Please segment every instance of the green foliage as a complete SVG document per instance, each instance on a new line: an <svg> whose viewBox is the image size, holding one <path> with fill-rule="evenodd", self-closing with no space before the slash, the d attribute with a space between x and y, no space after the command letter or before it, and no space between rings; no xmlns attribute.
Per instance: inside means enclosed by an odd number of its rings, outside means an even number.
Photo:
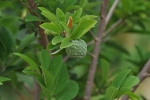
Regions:
<svg viewBox="0 0 150 100"><path fill-rule="evenodd" d="M140 97L131 92L129 92L125 93L129 96L131 100L142 100L139 98Z"/></svg>
<svg viewBox="0 0 150 100"><path fill-rule="evenodd" d="M41 60L41 73L34 72L40 70L37 66L35 62L26 56L22 54L18 53L13 53L16 55L20 57L26 61L30 64L30 66L22 71L24 73L28 75L34 76L35 77L37 82L39 83L41 87L43 92L48 100L52 100L50 99L54 96L52 95L56 95L56 100L69 100L74 98L77 94L79 89L78 88L78 84L76 82L68 80L68 71L66 65L62 62L62 58L61 56L57 56L50 60L50 56L48 51L42 49L40 54Z"/></svg>
<svg viewBox="0 0 150 100"><path fill-rule="evenodd" d="M41 13L43 15L51 21L51 23L47 23L47 22L40 25L40 27L44 29L46 31L50 31L48 32L44 33L48 35L50 34L57 35L59 36L55 36L52 41L52 45L51 46L49 43L48 48L52 48L54 47L53 45L57 45L55 44L60 43L60 49L66 48L71 46L72 45L71 41L74 40L79 39L86 33L95 25L97 21L93 20L94 17L87 17L89 18L85 20L84 17L81 21L80 18L82 13L82 9L81 8L78 10L74 11L74 13L70 15L70 18L67 14L65 15L64 13L61 9L57 8L56 10L56 14L57 18L56 20L52 20L46 15L42 13L45 12L51 16L54 17L55 15L50 12L48 12L48 9L41 7L38 8L43 12ZM68 4L71 5L73 4L77 1L71 2L73 1L69 1L65 4L68 5ZM68 18L69 17L68 21L66 24L66 18ZM73 23L78 23L77 27L76 24ZM64 36L64 40L63 38Z"/></svg>
<svg viewBox="0 0 150 100"><path fill-rule="evenodd" d="M122 71L122 72L118 74L120 75L117 75L111 85L117 88L118 89L119 89L127 76L131 70L125 70L127 71Z"/></svg>
<svg viewBox="0 0 150 100"><path fill-rule="evenodd" d="M59 35L60 36L55 36L52 40L52 45L56 45L58 43L62 42L64 38L63 37Z"/></svg>
<svg viewBox="0 0 150 100"><path fill-rule="evenodd" d="M39 71L39 69L37 65L33 60L26 56L22 54L18 53L14 53L14 55L16 55L23 59L27 62L28 62L31 67L32 68L36 70L38 73Z"/></svg>
<svg viewBox="0 0 150 100"><path fill-rule="evenodd" d="M42 49L41 52L41 60L40 58L41 62L41 67L47 69L49 68L50 62L50 57L48 56L50 56L48 51Z"/></svg>
<svg viewBox="0 0 150 100"><path fill-rule="evenodd" d="M31 35L26 36L20 43L16 51L18 52L22 50L32 42L36 39L34 36L34 34L29 34Z"/></svg>
<svg viewBox="0 0 150 100"><path fill-rule="evenodd" d="M54 77L56 77L55 80L54 84L55 82L55 84L52 89L53 93L52 91L52 94L55 95L59 93L63 90L66 85L68 81L68 75L67 68L65 64L61 65L63 66L59 66L62 67L58 70L60 71L56 71L59 73ZM54 73L54 75L55 75L55 74Z"/></svg>
<svg viewBox="0 0 150 100"><path fill-rule="evenodd" d="M12 79L10 79L6 77L0 77L0 85L3 85L3 82L11 80Z"/></svg>
<svg viewBox="0 0 150 100"><path fill-rule="evenodd" d="M39 100L72 100L70 99L78 100L82 99L84 96L86 80L87 80L87 75L92 58L90 56L93 51L94 43L94 39L88 31L92 31L96 39L100 21L100 9L101 1L95 0L43 0L41 3L40 0L34 0L36 4L33 7L37 6L38 9L28 9L29 5L28 0L2 0L0 3L0 71L0 80L0 84L4 84L0 88L0 96L2 100L18 100L20 95L24 99L30 100L33 96L30 90L33 91L34 83L34 79L38 82L42 89ZM109 100L120 99L122 95L127 95L132 100L148 100L144 90L140 91L141 87L134 93L141 94L141 95L134 94L131 90L141 81L136 77L150 57L149 47L150 19L150 4L149 0L120 0L120 1L114 11L110 20L105 29L104 36L101 42L100 51L100 55L98 55L97 70L96 68L95 78L92 87L92 94L90 100ZM79 39L86 41L87 45L87 51L89 55L87 55L82 59L74 59L67 56L66 49L72 47L72 42ZM48 38L49 42L45 50L42 49L43 40L39 34L41 31L37 25L37 24L41 23L40 27L43 29ZM109 11L115 0L109 0ZM4 83L2 83L10 79L12 80ZM77 48L75 53L81 48ZM132 69L132 71L126 70L127 69ZM119 25L115 26L119 21ZM21 59L17 59L19 55ZM53 56L52 60L49 56ZM23 58L27 63L23 62ZM27 88L27 91L25 87L29 88L29 92ZM19 92L19 96L15 94ZM138 97L142 95L145 97ZM15 55L12 54L16 51ZM75 80L75 82L69 80Z"/></svg>
<svg viewBox="0 0 150 100"><path fill-rule="evenodd" d="M6 7L11 7L14 6L10 3L12 2L6 1L0 1L0 10Z"/></svg>
<svg viewBox="0 0 150 100"><path fill-rule="evenodd" d="M64 89L60 92L56 98L56 100L70 100L74 98L75 96L76 94L77 96L77 92L79 89L77 83L74 81L68 81L68 82Z"/></svg>
<svg viewBox="0 0 150 100"><path fill-rule="evenodd" d="M111 86L107 88L106 93L106 100L111 100L115 99L117 94L118 90L116 87L112 86Z"/></svg>
<svg viewBox="0 0 150 100"><path fill-rule="evenodd" d="M4 61L8 58L5 57L9 56L9 54L13 51L15 43L15 38L14 38L12 33L8 31L5 27L0 27L0 62L3 61Z"/></svg>
<svg viewBox="0 0 150 100"><path fill-rule="evenodd" d="M65 24L67 23L62 22L61 20L60 23L64 29L68 34L69 35L71 35L70 30L70 28Z"/></svg>
<svg viewBox="0 0 150 100"><path fill-rule="evenodd" d="M44 68L42 68L43 75L42 75L44 79L44 82L46 86L46 88L49 92L49 95L53 94L51 92L51 90L54 84L54 78L50 72ZM47 93L47 95L48 95L48 94Z"/></svg>
<svg viewBox="0 0 150 100"><path fill-rule="evenodd" d="M66 17L64 13L61 9L57 8L56 11L56 13L58 20L63 22L66 23Z"/></svg>
<svg viewBox="0 0 150 100"><path fill-rule="evenodd" d="M40 27L49 31L50 31L50 33L55 35L59 35L61 31L59 27L56 23L44 23L40 25Z"/></svg>
<svg viewBox="0 0 150 100"><path fill-rule="evenodd" d="M67 37L63 39L61 44L60 46L61 50L63 48L65 48L69 47L73 44L69 41L71 41L71 38L69 37Z"/></svg>
<svg viewBox="0 0 150 100"><path fill-rule="evenodd" d="M128 94L131 96L129 96L132 100L132 98L136 98L138 100L137 98L140 98L134 94L130 94L133 86L137 85L140 81L139 78L136 77L131 75L129 76L127 76L131 70L129 69L124 71L123 71L118 74L113 81L111 85L111 86L108 87L106 91L106 99L108 100L112 100L116 98L117 98L119 99L122 95L130 93Z"/></svg>
<svg viewBox="0 0 150 100"><path fill-rule="evenodd" d="M57 19L56 16L47 9L43 7L38 7L42 12L41 13L42 15L49 19L49 21L55 21L56 23Z"/></svg>
<svg viewBox="0 0 150 100"><path fill-rule="evenodd" d="M71 38L74 39L79 39L80 38L89 30L96 24L96 21L91 19L92 20L88 19L90 20L84 20L80 23L79 24L76 29L72 32Z"/></svg>
<svg viewBox="0 0 150 100"><path fill-rule="evenodd" d="M26 16L25 20L26 22L35 21L41 21L41 19L35 16L29 14L29 15Z"/></svg>

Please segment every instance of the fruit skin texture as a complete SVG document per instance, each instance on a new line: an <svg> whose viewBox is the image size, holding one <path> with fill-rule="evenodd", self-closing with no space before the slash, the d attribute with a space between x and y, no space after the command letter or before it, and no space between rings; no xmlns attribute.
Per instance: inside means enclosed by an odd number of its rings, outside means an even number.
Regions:
<svg viewBox="0 0 150 100"><path fill-rule="evenodd" d="M67 55L73 58L77 58L81 59L82 58L86 55L87 49L87 45L85 41L81 39L76 39L78 40L73 40L71 41L72 45L71 46L66 48L66 51Z"/></svg>

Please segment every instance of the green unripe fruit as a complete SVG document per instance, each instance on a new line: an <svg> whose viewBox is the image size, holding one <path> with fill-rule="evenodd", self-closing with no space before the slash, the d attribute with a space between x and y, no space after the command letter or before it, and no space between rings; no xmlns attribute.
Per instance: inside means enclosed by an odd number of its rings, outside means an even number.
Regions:
<svg viewBox="0 0 150 100"><path fill-rule="evenodd" d="M73 40L71 41L73 45L71 45L71 46L66 48L66 51L67 55L73 58L79 58L79 59L83 58L86 54L87 50L87 46L86 42L81 39L77 39L79 40Z"/></svg>

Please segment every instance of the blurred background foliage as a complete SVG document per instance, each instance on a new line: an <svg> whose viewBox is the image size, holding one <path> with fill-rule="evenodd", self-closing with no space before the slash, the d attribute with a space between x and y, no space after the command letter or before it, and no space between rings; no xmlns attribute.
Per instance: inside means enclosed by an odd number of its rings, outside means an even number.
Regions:
<svg viewBox="0 0 150 100"><path fill-rule="evenodd" d="M128 68L132 69L132 75L137 75L146 62L150 56L150 27L150 4L149 0L120 0L120 1L111 18L107 26L104 34L103 41L101 47L101 52L99 56L98 65L94 82L93 86L93 90L91 100L97 100L103 96L107 87L108 87L115 76L120 71ZM25 62L12 54L12 53L17 52L23 53L31 58L39 64L39 51L43 48L39 43L39 39L38 30L34 22L27 22L23 19L29 14L29 12L26 6L21 3L23 2L28 5L27 0L1 0L0 3L0 76L7 76L12 80L4 83L4 85L0 86L0 94L1 100L32 100L33 88L33 78L29 76L22 74L23 69L28 66ZM98 29L99 21L99 12L100 8L101 0L44 0L37 5L42 6L48 9L55 14L56 8L60 8L65 12L72 12L77 9L82 8L83 10L83 15L89 14L98 16L97 21L98 21L97 25L91 30L96 36ZM82 100L84 93L85 85L87 77L87 74L91 59L90 55L87 54L86 57L80 60L70 58L65 62L69 70L70 78L77 81L80 87L80 90L75 100ZM93 37L92 39L89 31L83 38L87 42L88 46L88 52L92 53L93 47ZM150 99L148 92L145 92L149 89L144 87L147 85L142 85L144 86L139 88L136 92L140 95L147 100ZM43 16L41 16L39 11L34 11L39 14L42 20L46 21ZM146 84L150 83L149 78L142 83ZM109 7L110 8L114 1L115 0L110 0ZM115 22L120 22L117 26L112 28ZM52 37L53 36L48 36L50 42ZM35 0L35 2L39 2L41 0ZM67 56L63 54L64 58Z"/></svg>

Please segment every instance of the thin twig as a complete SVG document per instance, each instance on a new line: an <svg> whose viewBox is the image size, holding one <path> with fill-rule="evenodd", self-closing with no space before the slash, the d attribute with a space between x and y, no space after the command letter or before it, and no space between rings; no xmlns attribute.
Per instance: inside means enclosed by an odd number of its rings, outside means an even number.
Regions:
<svg viewBox="0 0 150 100"><path fill-rule="evenodd" d="M103 35L103 37L107 36L112 30L121 24L124 20L122 19L117 20L113 25L112 25L107 29Z"/></svg>
<svg viewBox="0 0 150 100"><path fill-rule="evenodd" d="M44 1L45 0L41 0L37 2L34 4L36 5Z"/></svg>
<svg viewBox="0 0 150 100"><path fill-rule="evenodd" d="M96 42L96 38L94 34L90 29L89 31L91 35L94 39Z"/></svg>
<svg viewBox="0 0 150 100"><path fill-rule="evenodd" d="M109 35L111 31L124 22L124 20L122 19L120 19L114 23L111 27L104 32L103 37L103 42L106 42L112 38L108 37L107 38L108 35L108 33ZM91 44L95 44L94 43L93 39L92 41L89 42L88 41L87 46L93 45Z"/></svg>
<svg viewBox="0 0 150 100"><path fill-rule="evenodd" d="M120 0L115 0L108 13L106 19L106 25L107 25L110 19L111 18L114 11Z"/></svg>
<svg viewBox="0 0 150 100"><path fill-rule="evenodd" d="M94 55L88 52L86 53L91 56L93 59Z"/></svg>
<svg viewBox="0 0 150 100"><path fill-rule="evenodd" d="M25 100L23 96L19 91L15 90L15 92L20 98L20 100Z"/></svg>
<svg viewBox="0 0 150 100"><path fill-rule="evenodd" d="M86 86L84 97L84 100L90 100L90 98L92 90L92 86L95 74L95 71L97 66L97 62L100 50L100 46L102 39L103 34L105 29L105 19L107 11L108 3L109 0L102 0L101 11L100 10L101 16L100 14L101 18L101 23L100 23L98 32L97 36L98 40L96 41L95 41L93 53L93 57L91 61L90 69L89 70L88 77L87 81Z"/></svg>
<svg viewBox="0 0 150 100"><path fill-rule="evenodd" d="M44 48L46 48L48 44L48 39L46 35L45 36L44 31L39 25L42 23L39 21L37 21L36 24L39 30L39 34L41 38L41 44L42 44ZM36 8L34 0L28 0L29 5L32 10L37 10L37 6ZM40 17L35 13L33 12L35 11L31 11L30 13L38 17Z"/></svg>
<svg viewBox="0 0 150 100"><path fill-rule="evenodd" d="M88 42L87 45L88 46L89 46L95 43L93 39L92 41Z"/></svg>
<svg viewBox="0 0 150 100"><path fill-rule="evenodd" d="M150 66L150 58L144 66L140 73L139 72L138 76L140 80L140 83L134 87L133 88L132 92L133 92L137 89L139 85L143 80L149 76ZM126 96L123 96L121 100L128 100L129 99L128 96L124 95Z"/></svg>
<svg viewBox="0 0 150 100"><path fill-rule="evenodd" d="M25 3L21 0L18 0L29 9L31 8Z"/></svg>
<svg viewBox="0 0 150 100"><path fill-rule="evenodd" d="M117 6L117 4L118 4L120 0L115 0L115 1L109 11L106 17L106 21L105 24L107 25L110 20L111 17L114 11ZM103 37L107 36L107 34L109 34L112 30L123 22L123 19L120 19L112 25L109 29L105 31ZM92 42L91 40L88 44L87 42L88 46L94 44L93 40ZM110 39L108 38L104 40L106 40L106 41Z"/></svg>
<svg viewBox="0 0 150 100"><path fill-rule="evenodd" d="M26 85L28 84L24 84L24 87L30 94L34 94L33 93L32 89L28 86Z"/></svg>
<svg viewBox="0 0 150 100"><path fill-rule="evenodd" d="M63 59L63 62L66 62L69 58L69 56L65 56Z"/></svg>

